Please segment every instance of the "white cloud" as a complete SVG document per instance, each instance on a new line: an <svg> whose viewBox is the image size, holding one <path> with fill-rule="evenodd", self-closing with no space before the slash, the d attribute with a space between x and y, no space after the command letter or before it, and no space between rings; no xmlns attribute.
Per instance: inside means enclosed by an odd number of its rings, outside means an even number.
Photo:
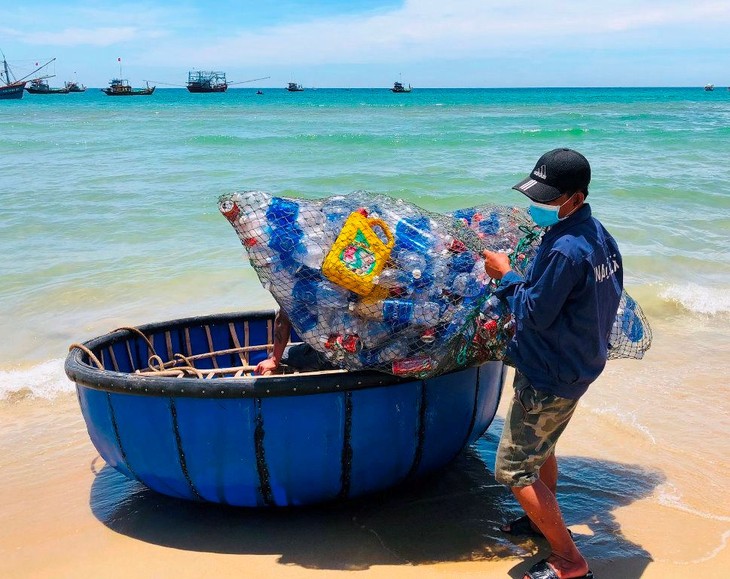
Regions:
<svg viewBox="0 0 730 579"><path fill-rule="evenodd" d="M401 8L362 16L330 17L303 23L280 25L254 31L242 29L222 38L209 39L204 42L181 42L173 46L160 45L147 56L159 64L175 62L216 62L222 65L270 65L383 62L486 57L514 50L523 50L543 46L606 46L607 38L620 47L619 33L630 34L634 42L641 42L640 34L646 30L679 25L687 29L730 23L730 3L711 0L696 0L691 5L684 2L622 1L613 3L564 1L538 7L509 1L464 0L450 4L439 0L408 0Z"/></svg>
<svg viewBox="0 0 730 579"><path fill-rule="evenodd" d="M63 46L76 46L80 45L103 46L110 46L120 42L130 41L140 37L140 32L137 28L131 27L122 27L110 28L103 27L94 29L68 28L59 32L37 32L25 39L28 44Z"/></svg>

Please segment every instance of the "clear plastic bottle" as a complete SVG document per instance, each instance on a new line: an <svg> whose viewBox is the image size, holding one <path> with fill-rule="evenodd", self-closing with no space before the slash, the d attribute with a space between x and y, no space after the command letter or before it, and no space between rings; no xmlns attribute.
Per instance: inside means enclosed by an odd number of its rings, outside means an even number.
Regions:
<svg viewBox="0 0 730 579"><path fill-rule="evenodd" d="M305 234L297 245L291 257L299 263L313 269L321 269L325 256L325 250L321 244L314 242Z"/></svg>
<svg viewBox="0 0 730 579"><path fill-rule="evenodd" d="M427 301L421 301L415 302L409 299L393 298L389 298L374 302L358 302L352 305L352 309L355 314L367 319L380 320L398 325L409 324L430 327L437 325L439 321L440 307L438 303Z"/></svg>
<svg viewBox="0 0 730 579"><path fill-rule="evenodd" d="M382 366L391 362L396 359L407 357L408 351L408 346L400 341L395 340L390 342L379 348L371 349L362 349L359 354L359 358L364 367L375 367Z"/></svg>
<svg viewBox="0 0 730 579"><path fill-rule="evenodd" d="M316 291L316 299L318 306L326 308L333 308L341 311L348 308L350 300L350 292L326 280L322 280L318 285Z"/></svg>
<svg viewBox="0 0 730 579"><path fill-rule="evenodd" d="M425 256L418 252L410 250L406 250L402 251L399 251L396 261L398 268L411 278L407 281L411 283L415 280L420 280L423 276L428 266L428 262Z"/></svg>
<svg viewBox="0 0 730 579"><path fill-rule="evenodd" d="M399 268L384 268L380 274L372 280L375 284L390 290L406 288L412 280L412 276Z"/></svg>
<svg viewBox="0 0 730 579"><path fill-rule="evenodd" d="M353 203L343 196L335 196L326 200L322 208L323 218L322 224L327 232L334 238L339 234L347 218L356 208Z"/></svg>
<svg viewBox="0 0 730 579"><path fill-rule="evenodd" d="M393 337L393 330L391 325L385 322L380 321L366 320L361 325L360 336L364 348L373 349L381 346Z"/></svg>
<svg viewBox="0 0 730 579"><path fill-rule="evenodd" d="M454 293L465 298L472 298L477 296L486 290L486 286L472 273L461 273L456 275L452 283L451 288Z"/></svg>

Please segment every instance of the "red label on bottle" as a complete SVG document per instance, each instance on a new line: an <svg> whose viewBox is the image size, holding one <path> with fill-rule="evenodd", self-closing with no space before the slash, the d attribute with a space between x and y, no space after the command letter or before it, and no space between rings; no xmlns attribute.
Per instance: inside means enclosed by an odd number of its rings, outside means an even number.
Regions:
<svg viewBox="0 0 730 579"><path fill-rule="evenodd" d="M404 376L417 375L431 371L434 367L434 361L428 356L419 356L411 358L392 361L392 371L394 375Z"/></svg>

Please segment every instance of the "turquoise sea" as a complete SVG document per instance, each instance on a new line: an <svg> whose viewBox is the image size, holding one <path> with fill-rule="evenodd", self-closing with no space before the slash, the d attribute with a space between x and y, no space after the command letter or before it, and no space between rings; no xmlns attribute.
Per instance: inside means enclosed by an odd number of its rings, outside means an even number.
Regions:
<svg viewBox="0 0 730 579"><path fill-rule="evenodd" d="M488 202L525 206L525 199L510 187L525 176L543 152L562 145L584 152L593 167L589 199L594 213L616 237L624 257L626 288L648 314L655 340L644 360L613 361L581 402L581 416L566 434L566 447L575 455L602 456L618 467L611 480L584 470L570 473L571 491L611 516L629 541L588 543L588 556L609 559L635 554L682 565L709 560L725 548L730 537L730 508L721 501L729 475L727 431L730 334L730 91L697 88L529 89L415 89L411 94L394 94L386 89L319 89L290 94L282 88L230 90L223 94L193 95L182 89L159 89L150 97L109 98L97 89L69 95L26 95L20 101L0 101L0 249L0 410L16 418L50 408L59 424L72 422L82 429L73 389L62 370L68 346L120 327L195 315L273 307L273 301L259 283L234 232L216 208L219 194L258 188L278 195L317 198L366 190L408 200L430 210L445 212ZM0 426L0 446L11 447L48 424L40 417L33 424ZM644 484L635 505L622 512L616 493L629 493ZM690 551L675 547L687 528L702 529ZM660 544L642 526L648 519L662 521ZM6 463L11 472L32 479L32 465ZM490 456L497 431L478 443L480 455ZM619 537L616 528L598 520L598 528Z"/></svg>

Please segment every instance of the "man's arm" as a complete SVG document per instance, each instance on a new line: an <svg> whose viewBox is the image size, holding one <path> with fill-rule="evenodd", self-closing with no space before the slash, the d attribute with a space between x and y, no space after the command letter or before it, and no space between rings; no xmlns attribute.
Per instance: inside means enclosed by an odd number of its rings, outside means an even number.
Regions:
<svg viewBox="0 0 730 579"><path fill-rule="evenodd" d="M273 350L269 358L259 363L255 369L254 374L259 375L269 375L278 369L282 355L288 343L291 332L291 323L286 313L280 308L274 320L274 329Z"/></svg>

